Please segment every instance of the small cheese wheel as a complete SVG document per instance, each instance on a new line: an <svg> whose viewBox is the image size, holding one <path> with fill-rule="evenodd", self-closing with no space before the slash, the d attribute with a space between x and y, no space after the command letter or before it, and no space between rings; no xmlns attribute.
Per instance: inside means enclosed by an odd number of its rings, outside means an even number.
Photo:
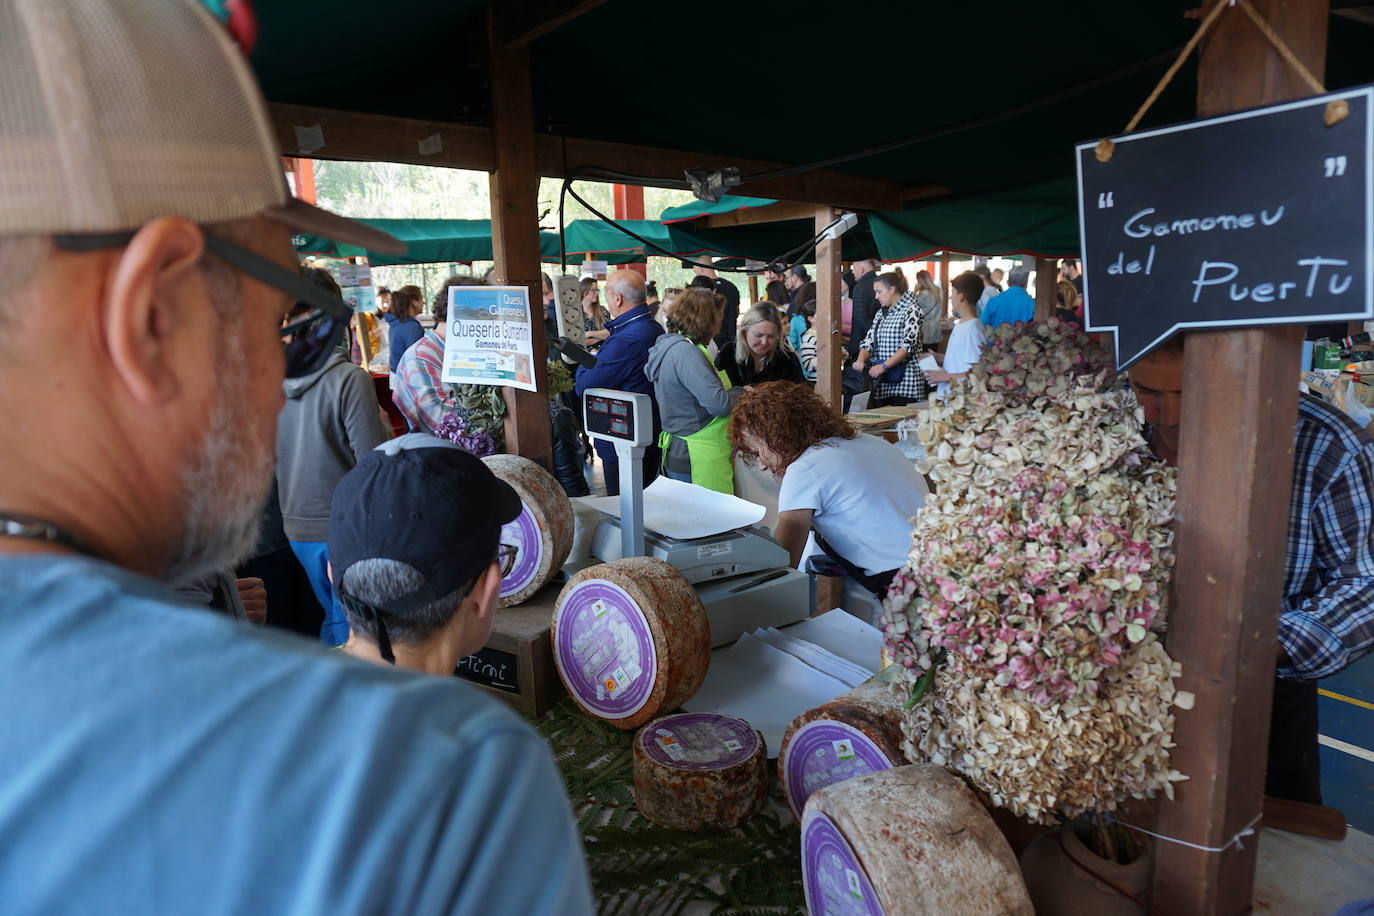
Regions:
<svg viewBox="0 0 1374 916"><path fill-rule="evenodd" d="M501 543L518 547L515 564L510 573L502 579L499 603L500 608L516 606L529 599L553 578L565 563L573 545L575 525L571 502L553 475L530 459L514 455L492 455L482 459L492 472L516 491L522 502L522 510L518 518L502 527Z"/></svg>
<svg viewBox="0 0 1374 916"><path fill-rule="evenodd" d="M800 821L807 799L817 790L844 780L903 765L907 762L902 750L901 704L888 685L872 679L835 699L802 713L789 726L782 739L778 757L778 773L795 817Z"/></svg>
<svg viewBox="0 0 1374 916"><path fill-rule="evenodd" d="M809 912L906 916L935 913L945 916L1034 916L1031 902L1011 848L973 792L955 775L934 764L914 764L860 776L817 791L807 802L802 823L803 880Z"/></svg>
<svg viewBox="0 0 1374 916"><path fill-rule="evenodd" d="M767 793L766 747L762 735L742 719L713 713L682 713L653 720L640 731L634 741L634 796L639 813L655 824L673 829L697 832L732 829L753 817L763 806Z"/></svg>
<svg viewBox="0 0 1374 916"><path fill-rule="evenodd" d="M624 729L632 729L686 702L701 686L711 659L708 618L695 588L671 565L658 559L638 557L593 566L576 573L559 594L552 621L553 653L560 677L572 697L586 713Z"/></svg>

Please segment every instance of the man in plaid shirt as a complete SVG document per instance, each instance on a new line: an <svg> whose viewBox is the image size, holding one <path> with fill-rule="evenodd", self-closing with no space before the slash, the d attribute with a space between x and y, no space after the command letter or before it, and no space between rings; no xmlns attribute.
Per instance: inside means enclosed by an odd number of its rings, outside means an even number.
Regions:
<svg viewBox="0 0 1374 916"><path fill-rule="evenodd" d="M1284 596L1278 631L1279 648L1271 725L1266 795L1321 804L1317 727L1317 679L1333 675L1374 650L1374 475L1374 440L1349 417L1314 397L1300 399L1295 444L1295 460L1286 549ZM1179 334L1131 367L1130 377L1150 428L1151 447L1160 459L1176 465L1183 377L1183 336Z"/></svg>

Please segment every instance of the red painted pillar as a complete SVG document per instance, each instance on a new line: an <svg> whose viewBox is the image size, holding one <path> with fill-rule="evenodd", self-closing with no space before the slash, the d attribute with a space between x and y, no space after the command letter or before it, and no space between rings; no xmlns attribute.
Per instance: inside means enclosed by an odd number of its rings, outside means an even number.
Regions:
<svg viewBox="0 0 1374 916"><path fill-rule="evenodd" d="M618 220L641 220L645 218L644 203L644 191L642 186L614 184L613 189L614 217ZM647 278L647 262L636 262L624 266L639 272ZM628 237L626 242L633 243Z"/></svg>

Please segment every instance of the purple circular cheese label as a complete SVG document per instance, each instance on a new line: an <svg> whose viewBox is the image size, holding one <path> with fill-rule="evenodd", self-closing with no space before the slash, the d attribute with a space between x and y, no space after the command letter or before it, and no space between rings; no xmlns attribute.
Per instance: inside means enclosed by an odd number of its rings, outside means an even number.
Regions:
<svg viewBox="0 0 1374 916"><path fill-rule="evenodd" d="M893 764L876 744L860 731L845 723L829 719L819 719L803 725L788 742L783 779L794 813L799 819L810 795L822 788L850 778L892 768Z"/></svg>
<svg viewBox="0 0 1374 916"><path fill-rule="evenodd" d="M543 558L543 539L529 507L522 502L522 511L516 519L504 525L501 530L500 543L513 545L518 548L515 564L510 573L501 580L500 597L505 598L526 588L534 579Z"/></svg>
<svg viewBox="0 0 1374 916"><path fill-rule="evenodd" d="M638 605L624 590L605 580L589 579L573 587L557 613L555 660L565 683L583 707L604 720L628 718L638 712L649 699L657 673L657 658L648 622Z"/></svg>
<svg viewBox="0 0 1374 916"><path fill-rule="evenodd" d="M649 758L660 764L676 768L694 770L722 769L736 765L749 759L758 751L761 741L757 732L746 722L737 718L713 713L685 713L666 717L650 723L642 729L637 739Z"/></svg>
<svg viewBox="0 0 1374 916"><path fill-rule="evenodd" d="M833 822L823 814L813 812L806 817L802 830L803 880L808 913L815 916L883 916L884 911L867 876L848 843Z"/></svg>

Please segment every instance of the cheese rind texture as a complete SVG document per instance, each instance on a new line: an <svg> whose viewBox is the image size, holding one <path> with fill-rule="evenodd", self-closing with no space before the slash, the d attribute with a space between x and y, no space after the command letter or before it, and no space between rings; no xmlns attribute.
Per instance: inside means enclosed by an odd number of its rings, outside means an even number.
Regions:
<svg viewBox="0 0 1374 916"><path fill-rule="evenodd" d="M481 459L494 474L513 488L522 501L522 512L517 519L503 526L500 542L518 547L514 568L502 580L499 602L501 608L517 606L530 599L556 575L566 561L572 548L575 534L575 519L571 502L553 475L532 460L514 455L492 455Z"/></svg>
<svg viewBox="0 0 1374 916"><path fill-rule="evenodd" d="M641 729L634 741L634 796L640 813L655 824L673 829L698 832L733 829L756 815L766 801L768 780L766 746L762 735L742 719L713 713L684 713L658 718Z"/></svg>

